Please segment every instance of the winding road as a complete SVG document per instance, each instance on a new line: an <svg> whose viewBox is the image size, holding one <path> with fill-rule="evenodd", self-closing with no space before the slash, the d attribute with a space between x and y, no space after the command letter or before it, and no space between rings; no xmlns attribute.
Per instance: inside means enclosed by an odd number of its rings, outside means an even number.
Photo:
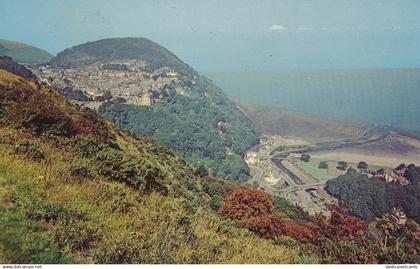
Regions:
<svg viewBox="0 0 420 269"><path fill-rule="evenodd" d="M263 168L254 165L250 165L250 168L254 170L255 174L251 180L259 183L260 188L273 195L279 195L302 190L306 190L326 185L321 182L309 184L305 184L305 181L300 178L295 174L284 166L282 162L287 156L293 153L303 154L304 153L310 153L329 150L334 150L339 148L348 147L370 143L382 140L390 135L390 131L387 129L376 125L372 125L360 136L354 139L349 138L341 141L336 141L325 143L314 144L309 146L285 147L283 146L275 148L259 158L269 159L269 167ZM276 170L280 173L280 177L288 184L288 187L281 189L277 189L261 179L266 169Z"/></svg>

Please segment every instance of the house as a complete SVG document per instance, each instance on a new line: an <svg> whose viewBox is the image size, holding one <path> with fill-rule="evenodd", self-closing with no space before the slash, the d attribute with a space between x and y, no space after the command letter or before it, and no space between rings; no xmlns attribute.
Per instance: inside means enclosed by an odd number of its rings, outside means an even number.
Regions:
<svg viewBox="0 0 420 269"><path fill-rule="evenodd" d="M402 185L406 185L410 183L409 182L402 174L401 176L402 171L396 172L395 169L385 168L387 169L381 169L377 170L374 174L375 177L380 178L387 182L393 182L398 183Z"/></svg>
<svg viewBox="0 0 420 269"><path fill-rule="evenodd" d="M407 217L403 210L400 208L393 207L392 210L384 215L384 218L386 218L391 221L397 225L405 225L405 224L407 221Z"/></svg>
<svg viewBox="0 0 420 269"><path fill-rule="evenodd" d="M178 73L177 75L177 72L169 71L171 72L167 72L166 75L169 77L177 77Z"/></svg>

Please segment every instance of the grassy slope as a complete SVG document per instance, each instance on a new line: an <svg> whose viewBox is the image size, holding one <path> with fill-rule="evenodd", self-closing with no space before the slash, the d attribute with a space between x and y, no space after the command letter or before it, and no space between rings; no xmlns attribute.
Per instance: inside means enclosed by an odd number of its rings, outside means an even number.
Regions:
<svg viewBox="0 0 420 269"><path fill-rule="evenodd" d="M50 89L27 82L9 73L0 70L0 191L0 252L6 261L18 263L59 263L70 262L133 263L291 263L297 260L297 250L261 239L247 231L234 228L230 222L220 219L210 207L215 194L223 195L223 184L194 177L190 168L168 150L149 141L140 140L70 103ZM49 107L45 115L39 105ZM26 115L36 115L36 122L31 117ZM59 125L71 128L55 128ZM40 104L33 100L45 102Z"/></svg>
<svg viewBox="0 0 420 269"><path fill-rule="evenodd" d="M28 64L39 64L47 62L52 58L51 54L45 51L35 47L25 44L8 40L0 39L0 55L5 55L13 58L16 62Z"/></svg>

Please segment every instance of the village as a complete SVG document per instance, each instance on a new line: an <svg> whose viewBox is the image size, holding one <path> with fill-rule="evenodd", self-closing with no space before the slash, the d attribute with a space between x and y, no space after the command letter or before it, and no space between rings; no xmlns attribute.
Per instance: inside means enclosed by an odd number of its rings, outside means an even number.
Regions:
<svg viewBox="0 0 420 269"><path fill-rule="evenodd" d="M90 108L97 109L103 102L113 100L120 102L142 106L151 106L167 95L173 90L180 94L184 95L188 94L189 88L195 83L196 77L191 80L176 72L167 67L158 69L151 72L147 71L142 61L136 60L121 62L114 62L106 64L97 64L82 68L59 68L47 65L41 66L31 66L31 71L44 83L59 89L65 96L77 103L81 103Z"/></svg>

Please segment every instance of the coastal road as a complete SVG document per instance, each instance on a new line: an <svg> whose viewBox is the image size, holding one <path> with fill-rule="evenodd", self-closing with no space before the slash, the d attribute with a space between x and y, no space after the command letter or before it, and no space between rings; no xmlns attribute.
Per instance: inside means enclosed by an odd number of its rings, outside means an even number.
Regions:
<svg viewBox="0 0 420 269"><path fill-rule="evenodd" d="M390 135L390 131L386 129L379 127L376 125L371 125L362 135L355 139L346 139L342 141L332 141L334 142L316 144L305 147L300 146L295 149L292 147L286 147L281 151L269 150L262 155L259 159L268 159L269 161L268 167L261 167L250 165L250 168L255 170L255 174L251 181L258 182L260 187L271 194L278 195L301 190L305 190L322 186L326 183L320 183L305 184L305 181L288 169L282 164L282 159L276 159L277 163L274 163L272 158L274 154L277 155L296 153L311 153L320 151L333 150L340 148L371 143L384 139ZM265 170L271 171L278 170L281 178L290 186L283 189L277 189L270 185L266 182L261 180Z"/></svg>

